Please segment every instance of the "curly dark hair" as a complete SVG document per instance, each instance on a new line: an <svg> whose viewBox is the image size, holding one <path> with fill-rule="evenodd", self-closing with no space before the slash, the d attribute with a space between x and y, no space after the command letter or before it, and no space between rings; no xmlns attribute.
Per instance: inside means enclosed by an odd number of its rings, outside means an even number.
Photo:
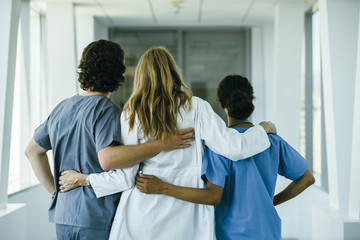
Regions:
<svg viewBox="0 0 360 240"><path fill-rule="evenodd" d="M118 89L124 83L125 79L124 75L126 68L124 64L125 58L124 52L120 45L111 41L105 40L99 40L91 43L84 49L78 68L80 87L84 90L103 92L112 92Z"/></svg>
<svg viewBox="0 0 360 240"><path fill-rule="evenodd" d="M217 90L217 99L220 103L222 107L228 109L228 115L236 119L242 120L247 119L251 115L255 108L253 102L254 98L255 99L252 85L251 84L248 79L242 76L238 75L227 75L219 84Z"/></svg>

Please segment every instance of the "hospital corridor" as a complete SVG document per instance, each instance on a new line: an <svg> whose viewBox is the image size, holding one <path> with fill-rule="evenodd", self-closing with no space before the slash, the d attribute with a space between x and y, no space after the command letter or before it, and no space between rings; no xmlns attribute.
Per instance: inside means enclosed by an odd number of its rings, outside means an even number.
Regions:
<svg viewBox="0 0 360 240"><path fill-rule="evenodd" d="M99 228L110 232L110 239L137 240L136 233L143 231L148 240L168 239L207 240L217 239L350 240L360 240L360 0L57 0L0 0L0 240L29 240L86 239L82 237L66 237L59 226ZM262 197L254 193L259 188L268 195L273 218L279 223L278 233L264 237L220 237L218 214L230 195L226 188L235 189L241 212L255 218L248 207L240 206L253 196L252 207L269 215ZM66 130L76 122L72 119L84 103L74 98L89 95L103 95L82 108L84 124L94 123L83 137L77 128ZM275 158L263 159L276 167L275 175L268 175L260 160L249 166L244 163L277 147L276 141L280 141L279 164ZM126 164L106 165L101 154L108 148L127 149L129 157ZM255 233L266 231L265 220L244 222L232 214L223 224L237 220L241 231ZM301 181L301 177L308 177L307 185L280 204L275 203L277 194ZM43 167L50 176L51 186L47 186L31 156L30 146L40 147ZM226 160L233 172L246 180L235 182L230 173L220 180L221 165L210 171L211 156L217 161ZM150 174L160 177L156 184L172 184L168 192L143 188L144 180ZM196 199L213 187L222 199L204 206ZM250 87L249 93L241 93L234 82L225 92L223 83L231 78L244 80ZM70 190L64 190L64 170L76 169L77 178ZM245 105L250 104L249 114L238 116L227 104L239 99L234 108L246 111ZM207 227L210 233L189 239L190 233ZM144 224L151 216L150 227L143 226L135 217L143 213ZM55 118L69 110L66 125ZM137 144L145 149L131 152L124 146ZM68 153L74 160L73 165L61 165ZM55 136L64 135L69 139L65 148ZM246 131L228 130L236 124L240 127L251 127ZM265 188L256 179L266 182L270 177L275 191L265 183ZM237 90L235 97L221 101L231 90ZM76 146L70 138L78 138L87 145ZM180 137L183 142L175 147L169 142ZM70 220L60 217L60 208L69 214ZM179 129L194 127L194 136ZM172 238L163 237L162 230L175 234ZM189 224L188 232L178 230L182 224ZM244 154L232 152L237 143ZM101 218L110 218L105 228L101 224ZM254 166L260 169L259 176L250 171ZM156 211L145 204L159 204ZM82 210L89 213L88 217L81 219ZM109 82L112 77L117 81L113 88ZM144 145L162 142L149 149ZM108 239L91 234L94 240ZM179 190L172 192L174 185L180 185ZM162 113L159 106L172 112ZM196 218L190 211L201 212ZM115 110L108 114L106 106ZM163 212L172 212L168 219ZM104 201L95 206L93 201ZM199 188L204 191L190 192ZM94 111L91 104L97 104ZM214 173L214 181L209 174Z"/></svg>

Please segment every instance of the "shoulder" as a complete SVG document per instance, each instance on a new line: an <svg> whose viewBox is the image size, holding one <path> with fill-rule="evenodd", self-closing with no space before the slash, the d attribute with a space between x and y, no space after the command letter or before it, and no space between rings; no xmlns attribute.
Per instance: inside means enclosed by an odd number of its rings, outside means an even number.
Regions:
<svg viewBox="0 0 360 240"><path fill-rule="evenodd" d="M280 136L276 134L268 134L269 140L271 142L272 146L275 145L280 145L278 146L285 144L287 144L287 142Z"/></svg>
<svg viewBox="0 0 360 240"><path fill-rule="evenodd" d="M57 104L54 108L53 111L57 111L55 110L60 109L63 107L69 105L67 104L72 104L72 103L76 97L78 95L73 96L65 99L64 99Z"/></svg>
<svg viewBox="0 0 360 240"><path fill-rule="evenodd" d="M282 158L282 160L287 161L290 159L291 161L294 160L303 160L307 162L296 149L289 144L289 143L279 136L274 134L268 135L271 142L272 147L277 147L279 150L281 154Z"/></svg>
<svg viewBox="0 0 360 240"><path fill-rule="evenodd" d="M192 108L197 109L199 105L200 103L201 105L201 101L203 101L201 98L194 96L191 97L191 102Z"/></svg>
<svg viewBox="0 0 360 240"><path fill-rule="evenodd" d="M230 160L227 158L214 152L208 147L206 146L204 154L204 159L205 159L209 161L214 161L215 163L222 164L227 164Z"/></svg>
<svg viewBox="0 0 360 240"><path fill-rule="evenodd" d="M120 119L122 124L125 123L128 125L129 123L129 112L125 110L121 112L121 116ZM135 112L135 125L139 125L139 123L140 125L138 116Z"/></svg>
<svg viewBox="0 0 360 240"><path fill-rule="evenodd" d="M64 99L57 104L51 111L48 118L50 119L55 118L60 115L63 111L64 109L67 110L73 106L77 105L74 102L74 98L75 100L77 95L74 96Z"/></svg>
<svg viewBox="0 0 360 240"><path fill-rule="evenodd" d="M196 96L192 96L191 101L192 103L197 104L201 104L199 105L203 104L207 104L209 103L205 100L201 98Z"/></svg>
<svg viewBox="0 0 360 240"><path fill-rule="evenodd" d="M115 103L110 100L110 98L104 97L100 96L102 97L100 97L96 100L100 103L104 104L105 107L113 108L115 109L119 109L120 111L120 109Z"/></svg>
<svg viewBox="0 0 360 240"><path fill-rule="evenodd" d="M276 134L270 133L268 133L268 135L269 139L274 141L279 142L284 141L282 137Z"/></svg>
<svg viewBox="0 0 360 240"><path fill-rule="evenodd" d="M274 145L276 144L280 147L278 148L287 149L292 149L292 150L297 152L287 141L280 136L276 134L268 134L269 138L269 139L273 146Z"/></svg>
<svg viewBox="0 0 360 240"><path fill-rule="evenodd" d="M191 100L192 108L197 110L201 110L203 111L207 109L212 109L210 105L207 101L202 99L199 97L193 96Z"/></svg>
<svg viewBox="0 0 360 240"><path fill-rule="evenodd" d="M88 119L89 123L94 124L98 124L102 125L103 124L112 122L112 123L116 124L116 126L120 124L120 120L121 112L120 108L109 99L105 97L92 97L94 98L84 99L85 103L81 105L85 108L81 110L84 112L84 116Z"/></svg>
<svg viewBox="0 0 360 240"><path fill-rule="evenodd" d="M104 97L100 97L97 101L97 103L100 107L99 110L103 112L104 112L112 113L114 115L118 115L120 119L121 111L121 109L114 103L108 98Z"/></svg>

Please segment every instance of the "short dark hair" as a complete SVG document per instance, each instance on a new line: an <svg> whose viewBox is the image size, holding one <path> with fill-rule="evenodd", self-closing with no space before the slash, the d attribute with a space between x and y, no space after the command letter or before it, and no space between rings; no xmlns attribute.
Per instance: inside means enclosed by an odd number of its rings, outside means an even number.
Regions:
<svg viewBox="0 0 360 240"><path fill-rule="evenodd" d="M217 90L217 99L220 103L222 107L227 109L229 116L240 120L247 119L251 115L255 108L253 102L254 98L255 99L252 85L251 84L248 79L242 76L238 75L227 75L219 84Z"/></svg>
<svg viewBox="0 0 360 240"><path fill-rule="evenodd" d="M124 75L126 68L124 64L125 58L124 52L120 45L111 41L105 40L99 40L91 43L84 49L78 68L80 87L84 90L103 92L112 92L116 90L124 83L125 79Z"/></svg>

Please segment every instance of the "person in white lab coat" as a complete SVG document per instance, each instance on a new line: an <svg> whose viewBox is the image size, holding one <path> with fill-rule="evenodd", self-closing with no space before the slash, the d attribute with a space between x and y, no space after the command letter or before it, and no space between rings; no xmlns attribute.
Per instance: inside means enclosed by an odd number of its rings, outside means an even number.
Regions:
<svg viewBox="0 0 360 240"><path fill-rule="evenodd" d="M178 129L191 127L195 129L195 140L190 148L162 152L130 168L113 170L105 173L88 175L66 170L60 178L63 191L68 191L83 184L84 180L91 185L97 197L101 197L123 191L121 198L113 223L109 239L195 239L203 239L208 240L215 239L214 226L214 210L212 206L191 203L162 195L147 195L140 192L134 185L136 173L140 170L145 174L155 175L164 181L176 185L197 188L205 188L204 183L201 178L202 161L204 152L204 144L217 153L234 160L244 159L257 154L268 148L270 144L266 132L276 133L276 127L270 122L263 122L241 134L235 130L228 128L207 102L197 97L192 96L192 92L184 83L174 60L166 49L159 47L150 49L143 54L136 69L133 92L125 106L121 118L121 129L122 143L126 145L133 145L143 143L153 139L160 139L164 141L174 135Z"/></svg>

